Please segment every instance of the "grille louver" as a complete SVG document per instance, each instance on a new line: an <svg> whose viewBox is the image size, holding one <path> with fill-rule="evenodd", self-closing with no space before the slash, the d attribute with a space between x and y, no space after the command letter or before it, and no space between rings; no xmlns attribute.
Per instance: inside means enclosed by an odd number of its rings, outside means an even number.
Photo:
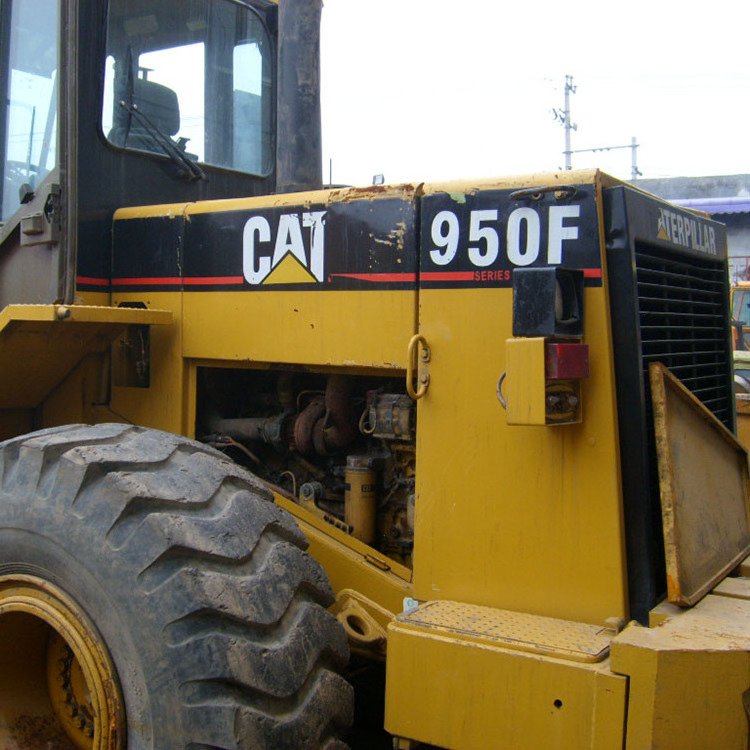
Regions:
<svg viewBox="0 0 750 750"><path fill-rule="evenodd" d="M723 263L680 256L649 246L636 244L635 257L641 342L644 371L650 362L659 361L666 365L728 428L732 428L732 403L724 368L716 366L720 362L726 362L731 353L727 351L727 337L724 295L726 270Z"/></svg>

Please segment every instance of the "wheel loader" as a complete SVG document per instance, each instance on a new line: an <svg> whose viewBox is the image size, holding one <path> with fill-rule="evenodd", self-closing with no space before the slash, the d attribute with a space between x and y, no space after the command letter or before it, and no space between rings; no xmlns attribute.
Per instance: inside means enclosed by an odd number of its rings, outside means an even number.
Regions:
<svg viewBox="0 0 750 750"><path fill-rule="evenodd" d="M465 181L348 187L321 184L318 0L3 0L0 10L0 86L3 90L0 256L0 748L130 750L371 747L510 748L747 748L750 698L750 606L747 453L736 439L725 230L702 215L677 208L598 171L570 171ZM384 718L361 729L381 705Z"/></svg>

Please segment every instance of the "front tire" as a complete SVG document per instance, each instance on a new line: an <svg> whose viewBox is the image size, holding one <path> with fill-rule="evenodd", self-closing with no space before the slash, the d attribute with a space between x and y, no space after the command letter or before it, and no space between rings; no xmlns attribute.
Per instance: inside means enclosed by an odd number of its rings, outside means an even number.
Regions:
<svg viewBox="0 0 750 750"><path fill-rule="evenodd" d="M333 748L339 728L352 723L352 692L339 673L348 660L347 637L326 608L334 598L324 571L305 553L306 541L290 516L270 501L270 493L250 474L207 447L176 435L124 425L58 427L0 443L0 631L20 636L30 628L39 632L20 659L12 647L0 647L0 694L16 693L19 700L0 708L0 745L18 741L19 719L47 711L39 726L48 726L45 742L63 742L62 733L83 750L239 748ZM72 666L57 656L48 661L39 651L59 648L60 637L70 649ZM31 677L31 664L46 664L48 708L43 707L41 677ZM62 615L48 618L37 605L56 595ZM81 623L81 637L71 637L67 624ZM71 715L80 733L65 724L65 714ZM17 593L25 586L38 594L23 596Z"/></svg>

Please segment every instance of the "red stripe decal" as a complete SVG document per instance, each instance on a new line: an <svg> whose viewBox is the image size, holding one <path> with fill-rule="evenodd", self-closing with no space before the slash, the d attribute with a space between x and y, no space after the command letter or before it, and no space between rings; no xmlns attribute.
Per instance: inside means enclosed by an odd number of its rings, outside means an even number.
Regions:
<svg viewBox="0 0 750 750"><path fill-rule="evenodd" d="M475 272L473 271L460 271L458 272L420 272L420 281L473 281Z"/></svg>
<svg viewBox="0 0 750 750"><path fill-rule="evenodd" d="M112 279L112 284L122 286L137 286L141 285L145 286L152 285L180 285L183 280L179 277L146 277L142 278L118 278Z"/></svg>
<svg viewBox="0 0 750 750"><path fill-rule="evenodd" d="M155 277L133 278L116 278L112 280L112 285L131 286L141 285L145 286L158 285L181 285L181 284L193 286L198 285L212 285L231 284L235 285L244 283L244 278L241 276L228 276L224 277Z"/></svg>
<svg viewBox="0 0 750 750"><path fill-rule="evenodd" d="M191 286L226 285L244 285L244 276L221 276L219 277L164 277L120 278L112 279L112 285L131 286L182 285ZM331 274L330 277L349 278L372 282L416 282L416 273L382 273L360 274L352 273L350 274ZM420 272L419 277L420 281L475 281L475 271L447 271L445 272ZM105 287L111 285L109 280L90 277L77 277L78 283ZM583 270L585 278L602 278L602 270L598 268L587 268Z"/></svg>
<svg viewBox="0 0 750 750"><path fill-rule="evenodd" d="M420 273L420 280L425 281L473 281L477 272L471 271L461 271L457 272L424 272ZM602 278L602 270L599 268L588 268L583 270L585 278Z"/></svg>
<svg viewBox="0 0 750 750"><path fill-rule="evenodd" d="M382 273L360 274L352 273L350 274L330 274L330 277L338 277L351 278L365 281L378 282L416 282L416 273Z"/></svg>
<svg viewBox="0 0 750 750"><path fill-rule="evenodd" d="M231 284L236 285L244 283L244 276L227 276L225 277L187 277L182 280L185 285L212 285Z"/></svg>

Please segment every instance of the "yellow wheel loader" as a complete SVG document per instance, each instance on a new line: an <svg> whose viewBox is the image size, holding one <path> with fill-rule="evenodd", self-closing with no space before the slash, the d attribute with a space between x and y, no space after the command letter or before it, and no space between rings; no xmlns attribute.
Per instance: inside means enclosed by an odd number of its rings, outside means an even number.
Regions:
<svg viewBox="0 0 750 750"><path fill-rule="evenodd" d="M323 187L320 175L319 0L4 0L0 8L0 148L0 608L0 749L394 748L747 748L750 684L750 607L747 455L736 439L725 233L721 226L593 170L435 184Z"/></svg>

